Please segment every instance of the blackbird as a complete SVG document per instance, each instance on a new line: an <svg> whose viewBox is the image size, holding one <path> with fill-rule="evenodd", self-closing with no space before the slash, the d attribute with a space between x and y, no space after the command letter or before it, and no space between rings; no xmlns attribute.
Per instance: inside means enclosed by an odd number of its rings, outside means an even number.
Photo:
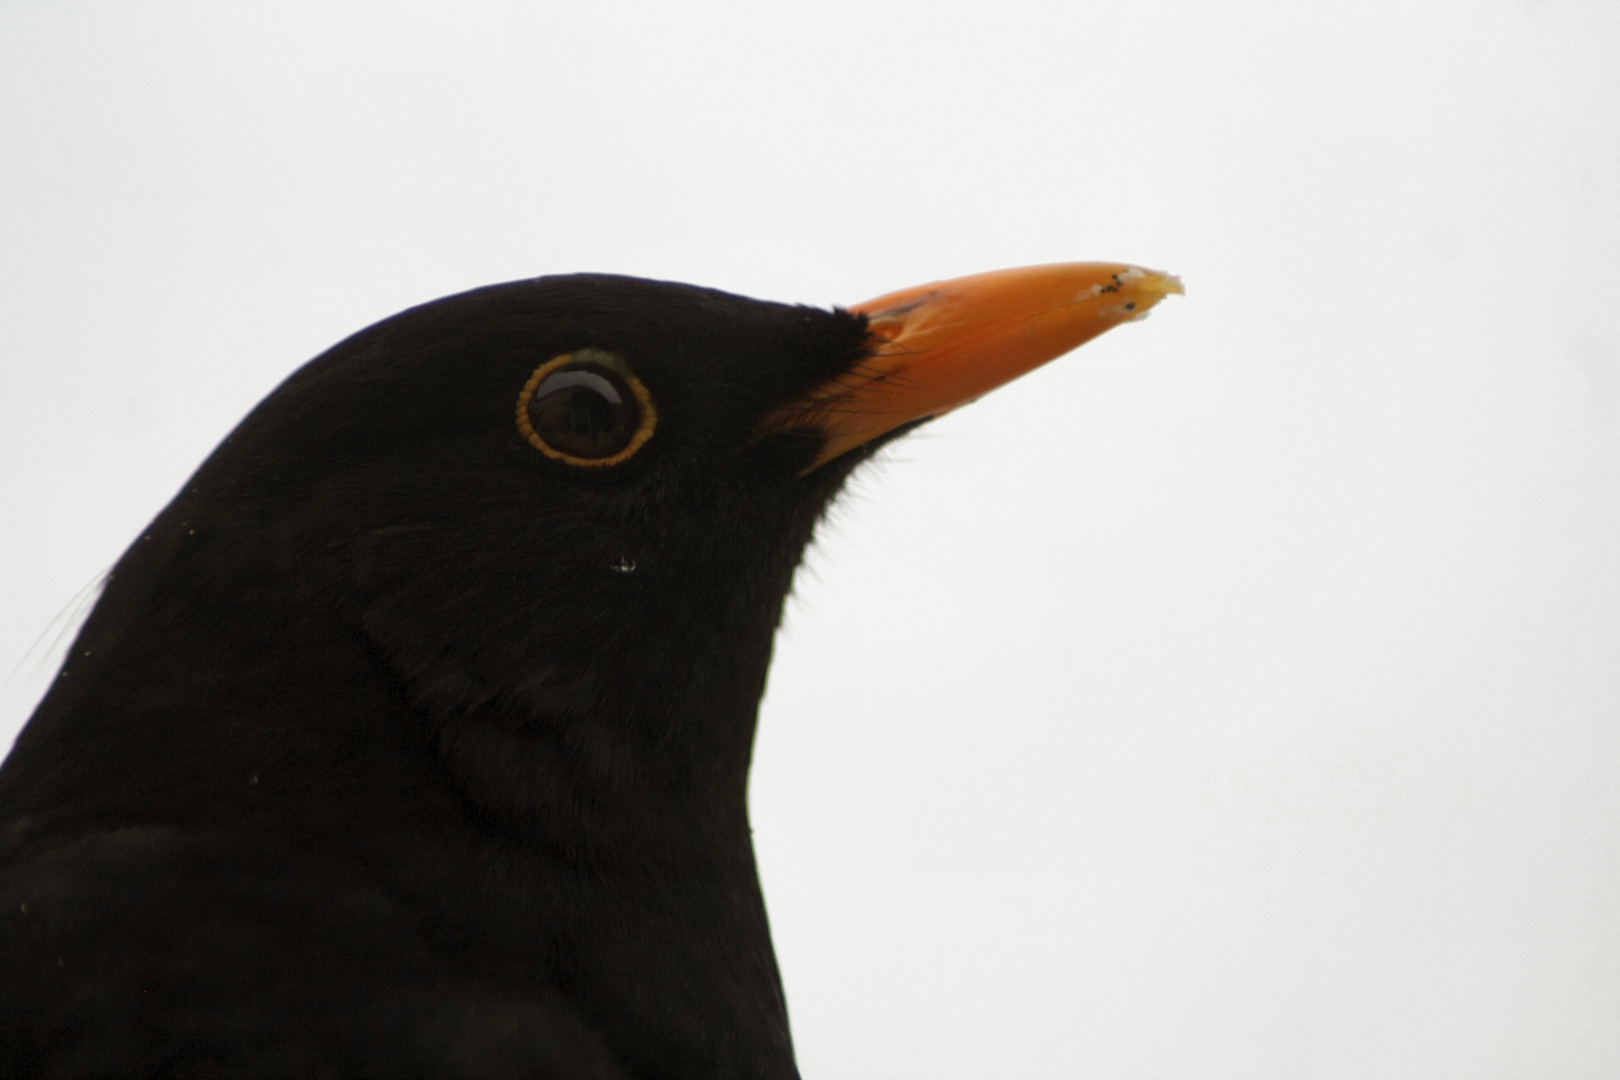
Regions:
<svg viewBox="0 0 1620 1080"><path fill-rule="evenodd" d="M887 441L1181 292L1176 278L1123 264L1072 263L1004 271L928 285L836 310L763 302L704 288L606 275L546 277L481 288L407 310L356 334L296 371L232 432L116 564L68 659L0 770L0 1075L8 1077L309 1077L784 1078L798 1076L751 843L745 792L756 716L783 601L816 523L853 469Z"/></svg>

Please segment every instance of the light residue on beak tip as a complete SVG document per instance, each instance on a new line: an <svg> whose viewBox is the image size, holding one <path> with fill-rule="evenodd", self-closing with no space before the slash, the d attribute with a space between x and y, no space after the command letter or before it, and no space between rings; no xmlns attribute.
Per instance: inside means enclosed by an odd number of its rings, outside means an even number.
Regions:
<svg viewBox="0 0 1620 1080"><path fill-rule="evenodd" d="M1107 280L1090 286L1088 291L1091 296L1104 296L1112 294L1128 297L1147 297L1150 303L1168 294L1184 294L1184 289L1179 278L1174 275L1146 269L1138 266L1126 265L1115 271L1109 272Z"/></svg>
<svg viewBox="0 0 1620 1080"><path fill-rule="evenodd" d="M1181 279L1176 275L1166 273L1157 275L1159 279L1159 287L1164 295L1185 295L1185 290Z"/></svg>
<svg viewBox="0 0 1620 1080"><path fill-rule="evenodd" d="M1184 295L1185 291L1180 278L1176 275L1163 272L1149 270L1138 266L1129 266L1116 277L1121 285L1132 291L1149 293L1157 297L1168 295Z"/></svg>
<svg viewBox="0 0 1620 1080"><path fill-rule="evenodd" d="M1184 287L1176 275L1149 270L1136 266L1128 266L1110 274L1110 282L1092 287L1092 295L1100 297L1111 295L1117 299L1100 309L1100 313L1122 322L1141 321L1166 295L1184 295Z"/></svg>

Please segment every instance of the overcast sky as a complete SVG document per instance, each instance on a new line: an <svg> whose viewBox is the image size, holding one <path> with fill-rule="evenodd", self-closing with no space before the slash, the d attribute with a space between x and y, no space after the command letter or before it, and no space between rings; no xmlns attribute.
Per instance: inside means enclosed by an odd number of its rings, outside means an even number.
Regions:
<svg viewBox="0 0 1620 1080"><path fill-rule="evenodd" d="M594 269L689 281L773 299L842 304L941 277L1049 260L1120 259L1182 274L1188 295L908 439L859 478L799 576L763 712L751 795L762 869L806 1080L1604 1078L1620 1075L1620 57L1620 6L1610 2L768 3L5 3L0 29L0 746L24 723L104 572L236 420L297 365L355 329L433 296L529 275Z"/></svg>

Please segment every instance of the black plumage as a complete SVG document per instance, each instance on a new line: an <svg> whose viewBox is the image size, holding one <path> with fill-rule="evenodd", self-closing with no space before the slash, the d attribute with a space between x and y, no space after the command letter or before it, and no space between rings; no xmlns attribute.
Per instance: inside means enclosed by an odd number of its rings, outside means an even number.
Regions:
<svg viewBox="0 0 1620 1080"><path fill-rule="evenodd" d="M299 370L242 422L119 561L56 681L0 770L0 1076L795 1077L797 1072L750 841L745 794L756 712L783 600L817 520L856 464L907 426L899 422L824 464L826 393L878 352L864 315L766 303L693 287L606 276L568 276L494 286L415 308L358 333ZM618 390L513 405L526 382L554 357L605 358L578 378ZM588 457L620 434L590 411L640 385L645 443L604 468ZM588 456L579 460L532 439L524 415Z"/></svg>

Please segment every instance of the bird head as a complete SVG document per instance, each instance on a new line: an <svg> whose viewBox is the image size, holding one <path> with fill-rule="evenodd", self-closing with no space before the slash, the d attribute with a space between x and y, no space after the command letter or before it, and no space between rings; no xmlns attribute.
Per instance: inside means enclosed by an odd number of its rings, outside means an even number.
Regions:
<svg viewBox="0 0 1620 1080"><path fill-rule="evenodd" d="M357 333L295 372L230 435L121 561L77 651L106 659L105 677L186 703L217 741L234 725L299 724L349 706L319 699L322 687L357 696L357 648L410 707L442 727L577 722L606 728L664 756L725 763L729 774L745 776L755 716L783 600L817 521L853 470L891 439L1144 312L1180 285L1171 277L1119 264L1059 264L934 283L832 311L764 302L703 288L603 275L548 277L482 288L413 308ZM157 702L158 724L177 725L180 711ZM187 727L174 742L205 737Z"/></svg>

